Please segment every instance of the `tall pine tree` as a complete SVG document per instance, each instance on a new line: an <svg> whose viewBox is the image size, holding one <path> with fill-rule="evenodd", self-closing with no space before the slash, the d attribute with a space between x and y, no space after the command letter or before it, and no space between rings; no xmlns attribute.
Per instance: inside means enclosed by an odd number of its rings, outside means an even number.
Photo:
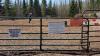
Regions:
<svg viewBox="0 0 100 56"><path fill-rule="evenodd" d="M16 16L17 10L17 5L16 0L15 0L13 6L12 4L11 12L12 16Z"/></svg>
<svg viewBox="0 0 100 56"><path fill-rule="evenodd" d="M71 0L70 3L69 15L70 17L74 17L78 12L79 14L79 8L78 10L77 2L75 0Z"/></svg>
<svg viewBox="0 0 100 56"><path fill-rule="evenodd" d="M34 0L34 16L36 17L40 17L41 15L41 8L39 2L39 0Z"/></svg>
<svg viewBox="0 0 100 56"><path fill-rule="evenodd" d="M89 9L95 9L93 10L100 9L100 0L90 0L88 1L89 5L89 7L88 5Z"/></svg>
<svg viewBox="0 0 100 56"><path fill-rule="evenodd" d="M52 13L53 9L52 4L52 0L50 0L48 5L48 9L47 14L51 16L52 16L52 15L53 11Z"/></svg>
<svg viewBox="0 0 100 56"><path fill-rule="evenodd" d="M46 0L42 0L42 8L41 9L42 17L45 17L46 16L46 12L47 8L45 7L47 7Z"/></svg>
<svg viewBox="0 0 100 56"><path fill-rule="evenodd" d="M78 5L79 13L81 13L82 9L82 0L78 0Z"/></svg>
<svg viewBox="0 0 100 56"><path fill-rule="evenodd" d="M89 6L90 9L95 9L95 4L96 6L95 1L96 0L90 0L89 3L90 1Z"/></svg>
<svg viewBox="0 0 100 56"><path fill-rule="evenodd" d="M33 0L29 0L29 4L28 13L32 13L33 15L34 11Z"/></svg>
<svg viewBox="0 0 100 56"><path fill-rule="evenodd" d="M57 7L57 6L55 2L54 3L52 7L52 17L56 17L57 15L57 9L56 11Z"/></svg>
<svg viewBox="0 0 100 56"><path fill-rule="evenodd" d="M23 16L26 16L27 12L27 7L26 2L27 1L23 0Z"/></svg>
<svg viewBox="0 0 100 56"><path fill-rule="evenodd" d="M96 0L96 9L100 9L100 0Z"/></svg>
<svg viewBox="0 0 100 56"><path fill-rule="evenodd" d="M2 0L0 0L0 14L1 16L3 11L2 2L1 4Z"/></svg>
<svg viewBox="0 0 100 56"><path fill-rule="evenodd" d="M22 14L22 1L20 0L16 0L17 4L17 16L22 16L23 12Z"/></svg>
<svg viewBox="0 0 100 56"><path fill-rule="evenodd" d="M2 2L1 4L2 0L0 0L0 6L2 6Z"/></svg>
<svg viewBox="0 0 100 56"><path fill-rule="evenodd" d="M4 12L5 16L10 16L10 12L11 14L10 9L10 0L5 0L4 5Z"/></svg>

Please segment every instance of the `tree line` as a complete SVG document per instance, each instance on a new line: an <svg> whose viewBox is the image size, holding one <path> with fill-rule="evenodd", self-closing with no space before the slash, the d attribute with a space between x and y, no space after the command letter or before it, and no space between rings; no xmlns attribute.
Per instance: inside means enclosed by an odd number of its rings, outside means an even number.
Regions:
<svg viewBox="0 0 100 56"><path fill-rule="evenodd" d="M0 6L2 6L1 10L2 8L3 10L1 11L3 11L2 15L5 16L26 16L29 14L27 13L32 13L32 16L37 17L42 17L40 16L44 17L48 15L52 16L56 16L55 8L56 10L55 5L55 4L52 3L52 0L50 0L48 4L47 5L47 1L46 0L42 0L42 3L40 4L39 0L14 0L16 1L12 3L11 4L12 0L4 0L3 6L1 2L2 0L0 2Z"/></svg>
<svg viewBox="0 0 100 56"><path fill-rule="evenodd" d="M100 3L100 0L83 0L85 1L81 0L69 0L69 2L66 0L58 0L59 2L58 4L55 0L55 2L51 0L49 0L48 4L47 1L48 0L41 0L41 2L40 4L40 0L16 0L12 2L12 0L0 0L0 15L3 16L24 16L24 17L28 16L29 13L32 13L32 16L35 17L44 17L48 16L55 17L73 17L77 14L83 13L81 12L84 11L86 9L100 9L100 5L99 7Z"/></svg>

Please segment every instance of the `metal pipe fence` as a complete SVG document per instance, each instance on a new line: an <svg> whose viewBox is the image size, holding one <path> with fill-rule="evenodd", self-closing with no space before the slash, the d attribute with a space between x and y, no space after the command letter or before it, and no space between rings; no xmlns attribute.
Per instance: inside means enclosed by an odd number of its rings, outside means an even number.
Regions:
<svg viewBox="0 0 100 56"><path fill-rule="evenodd" d="M17 40L19 44L13 44L9 43L11 44L6 44L7 42L3 43L4 42L0 42L0 46L1 48L4 47L11 47L9 48L13 47L17 48L19 46L23 47L21 48L28 47L29 47L29 49L30 50L26 49L27 51L85 51L89 52L92 51L90 50L95 51L91 46L92 46L92 43L99 43L100 41L92 41L89 39L94 38L99 38L100 36L91 36L90 32L91 33L92 32L96 32L94 33L100 32L100 30L91 30L91 27L99 27L99 25L90 25L90 19L92 18L82 18L86 20L87 20L88 24L87 25L83 25L83 24L79 26L79 28L74 29L75 30L77 31L75 32L73 32L73 26L72 28L70 25L66 25L68 26L66 28L68 32L63 33L59 34L56 35L56 39L55 37L55 33L54 35L53 34L49 34L48 31L44 31L48 29L45 28L48 28L48 24L46 24L44 23L44 19L48 21L48 19L56 20L59 19L64 20L62 19L66 20L70 20L70 18L55 18L57 17L51 18L44 18L40 17L39 19L38 17L39 25L35 25L31 24L32 25L28 24L30 25L16 25L16 22L15 24L7 25L0 24L0 28L2 28L2 29L0 29L1 30L3 29L2 27L9 29L7 27L15 28L17 27L21 27L22 29L26 27L30 28L29 29L31 28L38 27L38 32L33 31L33 33L32 30L34 30L35 29L31 29L31 31L28 32L23 31L22 33L21 31L21 35L32 35L31 37L33 37L31 38L0 38L0 41L9 41L9 42L12 41L12 42L15 41L17 42ZM25 50L25 49L11 49L13 50L7 49L9 50L5 49L3 50L1 49L0 51L25 51ZM3 35L3 37L7 34L9 34L8 32L4 32L0 31L0 35ZM20 44L19 41L22 41L29 42L29 44L25 44L25 43ZM38 38L33 38L35 37L34 35L38 35ZM34 46L37 48L30 49L32 47ZM31 43L30 45L30 41L34 41L36 41ZM34 20L34 19L38 19L37 18L35 18L31 20L35 21ZM35 43L39 43L37 44L31 44L34 43L37 42ZM49 37L51 35L52 35L54 36ZM60 35L64 35L63 37ZM61 49L58 48L62 47L61 48ZM29 37L31 36L26 36ZM67 43L70 42L72 43ZM61 40L61 44L60 42ZM76 44L75 42L76 40ZM69 36L66 36L67 35Z"/></svg>

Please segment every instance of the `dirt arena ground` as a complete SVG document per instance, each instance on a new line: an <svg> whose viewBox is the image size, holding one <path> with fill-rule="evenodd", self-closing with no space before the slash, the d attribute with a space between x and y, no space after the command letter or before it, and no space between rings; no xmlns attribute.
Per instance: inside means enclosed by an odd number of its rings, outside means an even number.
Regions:
<svg viewBox="0 0 100 56"><path fill-rule="evenodd" d="M22 26L0 26L0 33L9 33L9 29L11 29L16 28L21 29L21 33L39 33L40 31L40 27L24 26L26 27ZM28 23L28 19L22 20L22 19L20 20L13 20L15 21L11 20L6 20L0 21L0 25L36 25L40 26L40 20L38 19L34 19L30 22L32 23ZM0 45L32 45L30 44L39 45L40 43L40 41L38 40L0 40ZM81 34L43 34L43 39L81 39ZM18 37L12 37L8 35L10 34L0 34L0 39L40 39L40 34L20 34L20 36ZM81 44L80 42L82 41L80 40L46 40L42 42L44 43L42 44L57 44L55 45L59 44L57 45L62 44L68 44L68 45L72 44L72 45L76 44ZM34 46L0 46L0 50L29 50L38 49L40 48L36 46L32 47ZM68 47L62 46L57 47L59 46L44 46L42 47L45 51L45 49L56 50L66 50L64 49L71 50L80 50L82 49L81 46L66 46ZM81 32L81 27L66 27L65 30L66 33L74 32L76 33ZM73 56L71 55L67 55L55 54L51 54L45 53L47 54L39 54L34 56ZM90 44L91 48L94 49L100 49L100 44L99 42L95 43L94 42ZM94 38L90 38L90 41L99 41L100 39L98 36L98 38L92 37ZM48 21L52 21L50 20L45 19L42 24L44 25L48 25ZM43 27L43 32L45 32L43 33L48 32L48 27ZM91 27L90 30L95 30L95 29L99 30L100 27ZM94 35L99 36L99 33L98 32L96 33L90 33L90 35L94 36L96 36ZM67 20L63 20L61 21L65 21ZM96 55L96 56L100 56L100 55Z"/></svg>

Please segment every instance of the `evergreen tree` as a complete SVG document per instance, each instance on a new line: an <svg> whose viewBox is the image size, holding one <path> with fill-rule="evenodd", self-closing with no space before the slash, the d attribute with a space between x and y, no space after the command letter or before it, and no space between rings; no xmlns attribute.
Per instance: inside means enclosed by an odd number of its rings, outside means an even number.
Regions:
<svg viewBox="0 0 100 56"><path fill-rule="evenodd" d="M45 7L47 7L46 0L42 0L42 9L41 7L42 16L45 17L46 16L46 12L47 8Z"/></svg>
<svg viewBox="0 0 100 56"><path fill-rule="evenodd" d="M15 0L14 7L14 11L16 17L17 14L17 4L16 0Z"/></svg>
<svg viewBox="0 0 100 56"><path fill-rule="evenodd" d="M56 17L57 15L57 9L56 11L57 7L55 3L55 1L52 8L52 16Z"/></svg>
<svg viewBox="0 0 100 56"><path fill-rule="evenodd" d="M10 12L11 14L10 9L10 0L5 0L4 5L4 12L5 16L10 16Z"/></svg>
<svg viewBox="0 0 100 56"><path fill-rule="evenodd" d="M95 9L93 10L98 9L100 9L100 0L90 0L88 1L89 5L89 7L88 5L89 9Z"/></svg>
<svg viewBox="0 0 100 56"><path fill-rule="evenodd" d="M96 0L96 9L100 9L100 0Z"/></svg>
<svg viewBox="0 0 100 56"><path fill-rule="evenodd" d="M29 0L29 5L28 12L33 14L34 13L33 9L34 11L33 0Z"/></svg>
<svg viewBox="0 0 100 56"><path fill-rule="evenodd" d="M64 12L64 17L68 17L69 8L67 0L63 1L65 2L64 6L65 12L64 10L65 14Z"/></svg>
<svg viewBox="0 0 100 56"><path fill-rule="evenodd" d="M56 16L59 17L60 15L60 10L59 5L55 2L54 1L53 7L55 8Z"/></svg>
<svg viewBox="0 0 100 56"><path fill-rule="evenodd" d="M16 0L13 5L12 3L11 14L12 16L16 16L17 10L17 5Z"/></svg>
<svg viewBox="0 0 100 56"><path fill-rule="evenodd" d="M41 16L41 8L39 2L39 0L34 0L34 16L37 17Z"/></svg>
<svg viewBox="0 0 100 56"><path fill-rule="evenodd" d="M63 2L62 0L60 7L58 7L62 9L61 10L60 14L61 12L60 16L62 17L66 17L67 16L66 12L67 14L67 8L66 10L67 7L65 3L67 1Z"/></svg>
<svg viewBox="0 0 100 56"><path fill-rule="evenodd" d="M22 16L22 4L21 0L17 0L16 2L17 4L17 16Z"/></svg>
<svg viewBox="0 0 100 56"><path fill-rule="evenodd" d="M2 2L1 4L2 0L0 0L0 15L2 15L3 11Z"/></svg>
<svg viewBox="0 0 100 56"><path fill-rule="evenodd" d="M2 0L0 0L0 7L2 4L2 2L1 4Z"/></svg>
<svg viewBox="0 0 100 56"><path fill-rule="evenodd" d="M82 0L78 0L78 7L80 14L82 10Z"/></svg>
<svg viewBox="0 0 100 56"><path fill-rule="evenodd" d="M89 8L91 9L95 9L95 0L91 0L89 1L90 3Z"/></svg>
<svg viewBox="0 0 100 56"><path fill-rule="evenodd" d="M26 16L27 12L27 7L26 2L27 1L23 0L23 16Z"/></svg>
<svg viewBox="0 0 100 56"><path fill-rule="evenodd" d="M58 0L60 1L60 5L58 7L59 17L60 17L64 16L62 15L63 11L62 10L63 4L62 0Z"/></svg>
<svg viewBox="0 0 100 56"><path fill-rule="evenodd" d="M52 16L53 12L52 1L52 0L49 1L49 2L47 14L51 16Z"/></svg>
<svg viewBox="0 0 100 56"><path fill-rule="evenodd" d="M75 0L71 0L69 12L69 16L72 17L74 17L78 12L79 14L79 10L77 4Z"/></svg>

